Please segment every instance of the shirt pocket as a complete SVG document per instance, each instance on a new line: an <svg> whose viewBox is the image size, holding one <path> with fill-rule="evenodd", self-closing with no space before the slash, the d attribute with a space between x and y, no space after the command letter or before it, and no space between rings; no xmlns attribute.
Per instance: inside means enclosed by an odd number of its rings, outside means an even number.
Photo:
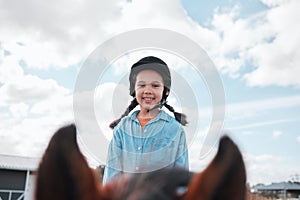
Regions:
<svg viewBox="0 0 300 200"><path fill-rule="evenodd" d="M176 150L174 146L174 144L172 140L168 138L160 138L154 140L151 146L151 150L150 155L151 153L150 160L151 164L154 165L161 167L159 168L165 167L169 165L175 161Z"/></svg>

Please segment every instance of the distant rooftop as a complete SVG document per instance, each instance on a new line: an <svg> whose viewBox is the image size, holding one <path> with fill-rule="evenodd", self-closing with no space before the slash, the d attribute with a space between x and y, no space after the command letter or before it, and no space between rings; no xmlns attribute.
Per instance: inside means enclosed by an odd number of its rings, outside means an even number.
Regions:
<svg viewBox="0 0 300 200"><path fill-rule="evenodd" d="M34 171L37 170L39 163L41 158L26 157L11 155L6 155L0 154L0 169L4 169L21 170L30 170Z"/></svg>
<svg viewBox="0 0 300 200"><path fill-rule="evenodd" d="M28 157L12 155L8 155L0 154L0 169L20 170L27 170L36 171L38 168L41 158L35 157ZM90 167L94 168L100 165L96 160L92 157L88 155L86 158Z"/></svg>
<svg viewBox="0 0 300 200"><path fill-rule="evenodd" d="M259 185L254 187L254 189L258 190L259 191L270 190L268 191L275 190L300 190L300 183L284 182L281 182L277 183L273 183L269 185Z"/></svg>

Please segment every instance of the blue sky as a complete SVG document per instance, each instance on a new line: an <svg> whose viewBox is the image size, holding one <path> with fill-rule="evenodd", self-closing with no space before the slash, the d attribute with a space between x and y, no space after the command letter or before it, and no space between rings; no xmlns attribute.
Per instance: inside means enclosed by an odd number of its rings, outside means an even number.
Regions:
<svg viewBox="0 0 300 200"><path fill-rule="evenodd" d="M41 156L51 136L58 127L74 121L73 99L76 83L87 58L106 41L127 31L143 28L157 28L171 30L184 35L203 48L219 73L224 88L226 112L222 132L230 135L241 148L247 166L248 180L251 184L291 180L291 175L300 174L300 115L300 82L298 76L300 72L300 29L298 25L300 3L296 0L257 0L235 1L231 0L217 1L139 0L128 1L118 0L109 2L92 0L88 2L63 0L56 0L51 3L28 0L20 2L0 0L0 153L27 156ZM215 148L204 160L197 157L211 121L211 110L210 92L205 83L205 77L197 79L191 72L191 66L179 56L160 50L135 50L115 59L98 81L95 95L95 105L96 115L99 127L109 140L111 131L106 127L110 121L116 118L125 108L129 99L127 92L128 83L126 77L130 65L145 54L154 54L165 59L173 71L174 90L169 100L176 108L185 111L191 119L191 126L186 129L187 134L198 135L190 148L191 170L200 171L204 168L215 153ZM198 109L196 114L188 105L188 101L178 94L185 89L179 81L185 81L194 94L188 98L195 97ZM100 151L95 147L96 138L85 138L85 152L93 158L92 152ZM86 130L91 133L96 130L88 130L91 126L87 125ZM84 122L89 123L87 115Z"/></svg>

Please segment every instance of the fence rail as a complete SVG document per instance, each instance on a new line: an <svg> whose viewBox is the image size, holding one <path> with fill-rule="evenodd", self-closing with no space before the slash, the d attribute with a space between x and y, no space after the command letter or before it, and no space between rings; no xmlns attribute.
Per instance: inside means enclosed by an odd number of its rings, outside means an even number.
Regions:
<svg viewBox="0 0 300 200"><path fill-rule="evenodd" d="M25 191L23 190L0 190L0 200L23 200L24 198Z"/></svg>

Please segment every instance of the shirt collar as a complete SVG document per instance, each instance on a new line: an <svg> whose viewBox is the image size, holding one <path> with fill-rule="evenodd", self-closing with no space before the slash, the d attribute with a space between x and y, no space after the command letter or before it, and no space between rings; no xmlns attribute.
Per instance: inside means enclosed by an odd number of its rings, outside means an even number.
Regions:
<svg viewBox="0 0 300 200"><path fill-rule="evenodd" d="M157 116L153 119L150 121L152 122L156 121L160 119L167 121L169 121L169 116L164 110L160 110L160 111ZM137 115L139 111L140 110L137 110L133 112L130 116L130 118L134 121L138 122Z"/></svg>

